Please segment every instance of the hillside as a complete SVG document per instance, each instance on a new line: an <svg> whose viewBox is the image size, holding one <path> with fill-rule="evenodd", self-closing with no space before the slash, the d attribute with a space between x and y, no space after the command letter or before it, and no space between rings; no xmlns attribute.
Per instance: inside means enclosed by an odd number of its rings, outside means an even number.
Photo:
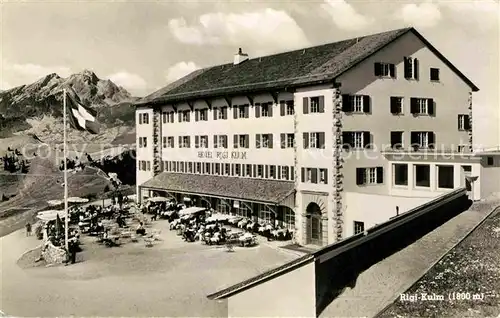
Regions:
<svg viewBox="0 0 500 318"><path fill-rule="evenodd" d="M133 96L123 88L118 86L111 81L100 79L93 71L85 70L67 78L63 78L54 73L46 76L33 83L20 86L0 92L0 138L29 133L37 135L42 141L51 143L56 142L62 142L62 130L63 96L62 91L64 87L72 87L83 102L98 111L98 120L102 125L101 133L97 136L91 136L85 133L72 132L69 139L78 142L82 141L100 143L108 143L124 134L128 135L134 133L135 115L133 104L138 98Z"/></svg>

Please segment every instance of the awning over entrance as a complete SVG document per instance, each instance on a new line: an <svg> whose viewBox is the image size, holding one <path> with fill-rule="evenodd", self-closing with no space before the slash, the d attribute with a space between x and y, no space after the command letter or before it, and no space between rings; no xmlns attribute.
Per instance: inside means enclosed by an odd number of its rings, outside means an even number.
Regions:
<svg viewBox="0 0 500 318"><path fill-rule="evenodd" d="M168 172L164 172L144 183L139 187L197 195L202 195L267 203L278 204L292 194L294 190L294 182L288 181L269 180L207 175L176 173Z"/></svg>
<svg viewBox="0 0 500 318"><path fill-rule="evenodd" d="M190 207L185 209L184 209L179 212L179 215L184 215L195 214L199 212L207 210L205 209L207 208L194 207Z"/></svg>

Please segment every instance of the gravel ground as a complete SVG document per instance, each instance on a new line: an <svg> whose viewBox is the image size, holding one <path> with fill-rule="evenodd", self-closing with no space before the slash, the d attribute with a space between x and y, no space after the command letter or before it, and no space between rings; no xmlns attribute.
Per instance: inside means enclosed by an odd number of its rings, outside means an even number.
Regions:
<svg viewBox="0 0 500 318"><path fill-rule="evenodd" d="M500 209L497 209L486 221L453 249L429 271L426 275L402 295L417 295L410 299L399 299L379 316L382 317L497 317L500 313ZM442 296L443 299L429 300L423 297L424 292L425 294Z"/></svg>
<svg viewBox="0 0 500 318"><path fill-rule="evenodd" d="M353 288L348 288L338 297L321 313L319 317L373 317L387 306L393 302L395 298L406 290L425 273L429 270L430 267L457 243L476 225L498 205L498 201L491 202L476 202L471 208L455 217L426 235L414 243L374 265L359 275Z"/></svg>
<svg viewBox="0 0 500 318"><path fill-rule="evenodd" d="M70 266L39 267L23 269L15 263L25 250L35 247L40 242L32 237L25 237L22 230L0 238L0 273L2 277L0 288L2 311L10 315L19 317L36 316L48 317L65 316L176 317L180 316L201 317L219 317L227 315L226 304L208 300L206 295L294 259L296 255L270 247L265 243L253 248L236 248L235 253L228 253L225 248L206 246L198 242L192 243L183 242L174 231L168 231L166 221L154 222L154 227L162 230L162 242L157 242L153 248L146 248L143 242L135 243L128 243L116 248L107 248L98 244L91 237L83 239L83 252L77 254L77 263Z"/></svg>

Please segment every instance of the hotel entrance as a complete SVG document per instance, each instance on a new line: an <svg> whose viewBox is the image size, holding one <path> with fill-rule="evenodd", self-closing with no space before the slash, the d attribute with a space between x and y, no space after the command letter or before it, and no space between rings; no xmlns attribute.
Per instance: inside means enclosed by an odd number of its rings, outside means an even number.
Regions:
<svg viewBox="0 0 500 318"><path fill-rule="evenodd" d="M321 210L318 204L310 202L306 209L306 244L318 245L322 245L322 229Z"/></svg>

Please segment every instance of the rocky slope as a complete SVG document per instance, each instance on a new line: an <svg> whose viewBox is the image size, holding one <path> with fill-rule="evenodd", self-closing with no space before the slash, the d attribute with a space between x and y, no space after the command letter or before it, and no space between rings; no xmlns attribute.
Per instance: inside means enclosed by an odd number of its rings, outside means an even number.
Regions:
<svg viewBox="0 0 500 318"><path fill-rule="evenodd" d="M129 135L134 128L134 109L132 104L137 98L132 96L129 92L110 81L101 79L93 71L85 70L67 78L63 78L54 73L46 76L31 84L24 85L0 92L0 138L4 138L12 135L29 133L37 135L44 142L57 142L62 135L62 101L63 97L62 90L67 84L72 87L84 103L97 110L99 122L103 124L101 134L97 136L88 135L84 133L72 131L69 138L76 142L83 141L110 142L124 133Z"/></svg>

